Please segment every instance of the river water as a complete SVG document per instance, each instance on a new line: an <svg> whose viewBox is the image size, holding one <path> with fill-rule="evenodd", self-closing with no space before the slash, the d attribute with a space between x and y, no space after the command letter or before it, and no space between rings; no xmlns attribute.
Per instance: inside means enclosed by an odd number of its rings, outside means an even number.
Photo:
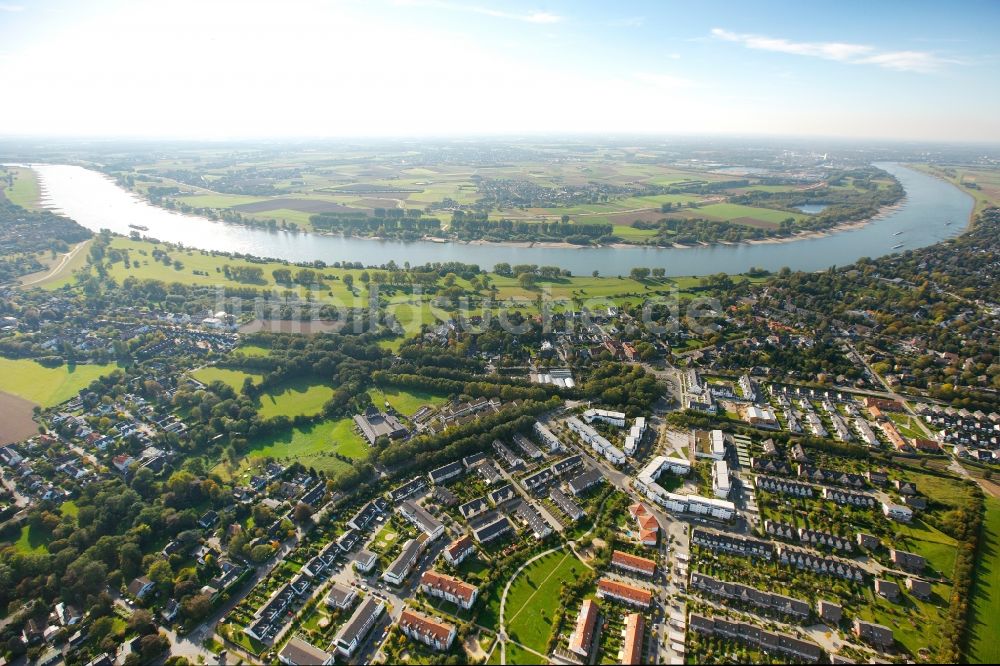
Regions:
<svg viewBox="0 0 1000 666"><path fill-rule="evenodd" d="M106 229L128 235L132 224L147 227L144 235L194 248L242 253L297 262L319 260L360 262L365 265L381 265L393 259L397 264L459 261L490 269L499 262L553 265L570 270L575 275L589 275L594 269L606 276L627 275L633 267L664 267L668 276L699 275L721 272L735 274L756 266L775 271L786 266L794 270L821 270L833 265L846 265L862 257L873 257L926 246L963 232L973 206L973 198L946 182L894 163L879 163L880 167L897 177L908 194L901 204L865 226L791 242L703 246L691 248L534 247L482 244L389 241L264 230L219 222L158 208L122 188L102 173L77 166L59 165L31 165L40 176L43 204L92 230Z"/></svg>

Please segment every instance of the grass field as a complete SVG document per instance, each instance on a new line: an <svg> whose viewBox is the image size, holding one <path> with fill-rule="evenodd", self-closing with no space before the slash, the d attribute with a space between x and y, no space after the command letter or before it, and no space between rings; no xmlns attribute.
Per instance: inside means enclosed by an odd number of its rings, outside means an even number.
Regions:
<svg viewBox="0 0 1000 666"><path fill-rule="evenodd" d="M47 368L33 361L24 359L14 360L0 358L0 390L20 397L43 407L51 407L71 398L97 378L107 374L114 369L114 365L83 364L74 366L63 365L57 368Z"/></svg>
<svg viewBox="0 0 1000 666"><path fill-rule="evenodd" d="M657 235L655 230L639 229L626 225L613 225L613 234L627 241L634 242L640 242Z"/></svg>
<svg viewBox="0 0 1000 666"><path fill-rule="evenodd" d="M386 401L399 413L410 416L422 406L427 405L434 406L446 403L447 397L429 392L388 387L384 389L374 388L369 390L369 394L377 407L381 408Z"/></svg>
<svg viewBox="0 0 1000 666"><path fill-rule="evenodd" d="M191 373L192 377L207 385L215 381L221 381L232 388L238 393L242 390L245 379L249 377L256 382L261 379L262 375L247 373L242 371L215 367L209 367L201 368Z"/></svg>
<svg viewBox="0 0 1000 666"><path fill-rule="evenodd" d="M967 631L967 647L965 656L969 663L994 664L1000 662L1000 643L997 639L997 624L1000 617L1000 499L987 497L985 505L986 510L983 525L979 555L976 565L974 585L971 592L970 613Z"/></svg>
<svg viewBox="0 0 1000 666"><path fill-rule="evenodd" d="M265 263L253 263L196 250L168 250L171 259L181 261L181 269L154 260L151 255L154 248L166 249L162 245L122 238L115 238L111 247L128 251L131 267L127 269L122 262L114 263L109 274L120 282L128 276L187 284L212 286L221 285L232 286L244 284L258 288L281 292L287 289L304 294L304 288L293 285L278 284L273 278L272 272L277 269L290 269L294 273L298 268L277 262ZM263 272L262 281L258 283L243 283L226 278L222 268L226 265L259 267ZM328 296L331 291L336 298L352 303L355 297L346 289L341 279L327 281L324 292L315 294L317 297ZM323 273L340 277L348 271L336 269L323 269ZM356 282L360 271L353 271Z"/></svg>
<svg viewBox="0 0 1000 666"><path fill-rule="evenodd" d="M265 393L258 400L259 413L261 417L266 419L278 416L286 416L290 418L301 415L313 415L319 413L326 402L333 396L334 390L329 386L310 383L304 380L298 380L282 385L281 391Z"/></svg>
<svg viewBox="0 0 1000 666"><path fill-rule="evenodd" d="M242 462L241 468L256 459L268 457L287 462L299 462L308 467L312 467L331 476L350 468L348 464L330 455L335 452L353 459L364 459L368 452L367 444L354 430L353 419L344 419L324 421L312 426L303 428L293 428L288 433L262 438L255 441ZM218 470L225 476L231 476L235 470L223 469Z"/></svg>
<svg viewBox="0 0 1000 666"><path fill-rule="evenodd" d="M534 562L521 572L509 590L505 607L505 622L510 638L540 652L544 652L551 627L552 617L559 605L559 592L564 583L573 579L584 570L584 566L572 553L557 551Z"/></svg>
<svg viewBox="0 0 1000 666"><path fill-rule="evenodd" d="M29 525L25 525L21 528L20 537L14 544L15 549L19 552L27 554L44 554L48 552L47 544L49 540L49 536Z"/></svg>
<svg viewBox="0 0 1000 666"><path fill-rule="evenodd" d="M234 352L242 353L243 355L252 357L267 356L270 354L271 350L267 348L255 345L243 345L234 350Z"/></svg>
<svg viewBox="0 0 1000 666"><path fill-rule="evenodd" d="M744 218L763 222L773 225L778 225L784 220L790 218L799 221L807 217L805 214L792 212L727 203L719 203L703 206L692 210L691 216L728 221L739 221Z"/></svg>
<svg viewBox="0 0 1000 666"><path fill-rule="evenodd" d="M911 524L900 524L897 528L897 532L902 538L895 543L898 548L919 554L926 558L930 566L938 573L948 578L952 578L957 554L957 542L952 538L920 520L915 518Z"/></svg>
<svg viewBox="0 0 1000 666"><path fill-rule="evenodd" d="M8 167L7 170L14 175L14 181L11 187L4 187L3 194L13 203L27 209L38 209L40 191L37 177L32 169L17 167Z"/></svg>
<svg viewBox="0 0 1000 666"><path fill-rule="evenodd" d="M24 276L20 279L21 285L45 288L50 290L73 284L75 280L74 273L86 265L89 251L89 246L92 241L88 240L76 245L71 251L71 257L59 267L63 257L59 256L55 260L47 259L42 262L47 265L45 270L35 274ZM59 270L53 271L57 266Z"/></svg>

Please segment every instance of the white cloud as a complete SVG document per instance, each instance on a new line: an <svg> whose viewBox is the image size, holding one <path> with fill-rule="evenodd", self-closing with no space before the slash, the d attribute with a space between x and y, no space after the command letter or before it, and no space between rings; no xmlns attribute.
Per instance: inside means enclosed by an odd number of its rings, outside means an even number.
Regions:
<svg viewBox="0 0 1000 666"><path fill-rule="evenodd" d="M444 0L395 0L395 5L404 6L422 7L478 14L492 17L519 21L527 23L540 24L550 24L559 23L564 20L562 16L544 11L532 11L521 13L504 11L490 7L477 5L466 5Z"/></svg>
<svg viewBox="0 0 1000 666"><path fill-rule="evenodd" d="M4 3L0 3L0 11L7 12L20 12L24 10L24 6L20 5L16 5Z"/></svg>
<svg viewBox="0 0 1000 666"><path fill-rule="evenodd" d="M947 64L956 64L956 60L943 58L931 52L917 51L879 52L874 46L841 42L797 42L785 39L745 33L737 33L720 28L714 28L711 32L712 36L722 40L741 44L747 48L788 54L819 58L852 64L870 64L893 70L925 73L935 71Z"/></svg>

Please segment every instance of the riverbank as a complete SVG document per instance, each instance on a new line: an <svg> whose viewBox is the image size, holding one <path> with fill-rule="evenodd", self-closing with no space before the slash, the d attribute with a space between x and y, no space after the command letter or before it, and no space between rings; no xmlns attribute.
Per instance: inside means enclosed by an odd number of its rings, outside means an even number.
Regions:
<svg viewBox="0 0 1000 666"><path fill-rule="evenodd" d="M866 219L849 221L834 225L826 229L794 232L790 235L735 241L717 240L713 242L702 241L690 244L674 243L667 245L654 245L621 241L604 244L578 244L561 241L497 241L481 239L469 240L427 235L416 241L380 236L358 236L298 228L276 230L260 225L217 219L203 218L214 223L271 232L278 231L306 236L314 235L329 238L404 243L423 242L441 245L492 247L515 249L568 250L601 248L630 250L637 249L687 250L717 246L764 245L784 244L823 238L842 232L858 229L880 219L901 208L907 199L905 195L901 200L883 207L874 215ZM163 211L173 214L183 214L176 210L168 208L154 202L142 193L124 188L108 175L98 171L107 182L121 189L137 200ZM45 207L58 210L42 184L42 202ZM17 165L34 169L41 164ZM205 209L213 211L222 209Z"/></svg>
<svg viewBox="0 0 1000 666"><path fill-rule="evenodd" d="M655 246L618 243L602 246L581 246L563 242L530 242L448 241L436 235L424 241L381 240L270 229L233 224L155 207L119 186L102 173L75 166L36 165L50 206L95 232L105 228L127 237L133 231L130 224L148 227L147 237L190 248L277 259L294 263L322 261L328 265L345 262L377 267L390 262L415 265L460 262L489 268L500 263L558 266L575 274L591 274L596 267L601 273L627 275L634 267L664 267L668 277L717 273L738 274L756 266L765 269L822 270L832 265L846 265L862 257L877 257L895 252L903 232L907 250L930 245L961 233L960 225L946 226L946 221L966 218L973 204L968 195L938 178L889 163L884 168L897 177L907 193L907 198L870 219L783 238L758 240L753 242Z"/></svg>

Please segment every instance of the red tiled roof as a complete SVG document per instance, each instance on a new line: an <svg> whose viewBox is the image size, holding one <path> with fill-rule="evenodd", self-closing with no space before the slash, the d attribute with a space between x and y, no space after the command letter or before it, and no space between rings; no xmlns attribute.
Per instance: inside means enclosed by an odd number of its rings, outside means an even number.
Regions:
<svg viewBox="0 0 1000 666"><path fill-rule="evenodd" d="M644 530L646 529L640 531L640 541L644 544L649 544L656 545L658 538L658 530Z"/></svg>
<svg viewBox="0 0 1000 666"><path fill-rule="evenodd" d="M650 591L642 588L626 584L607 578L603 578L599 580L597 587L599 591L610 596L628 601L644 606L648 606L652 601L653 596Z"/></svg>
<svg viewBox="0 0 1000 666"><path fill-rule="evenodd" d="M467 534L453 541L447 548L448 553L454 558L471 546L473 543L472 537Z"/></svg>
<svg viewBox="0 0 1000 666"><path fill-rule="evenodd" d="M478 588L456 578L433 571L425 571L421 577L420 584L443 591L460 598L469 603Z"/></svg>
<svg viewBox="0 0 1000 666"><path fill-rule="evenodd" d="M656 565L655 561L647 558L636 556L626 552L616 550L613 553L611 562L615 565L638 570L651 576L655 571Z"/></svg>
<svg viewBox="0 0 1000 666"><path fill-rule="evenodd" d="M449 624L438 621L430 617L412 610L406 609L402 613L397 623L403 627L407 627L415 630L422 634L431 636L441 643L446 643L453 627Z"/></svg>
<svg viewBox="0 0 1000 666"><path fill-rule="evenodd" d="M577 619L576 628L569 646L570 650L581 655L588 655L591 644L598 614L596 605L592 600L588 599L583 602Z"/></svg>
<svg viewBox="0 0 1000 666"><path fill-rule="evenodd" d="M622 664L630 665L633 664L641 664L644 633L644 620L643 616L637 613L631 613L626 618L626 630L623 648L623 653Z"/></svg>

